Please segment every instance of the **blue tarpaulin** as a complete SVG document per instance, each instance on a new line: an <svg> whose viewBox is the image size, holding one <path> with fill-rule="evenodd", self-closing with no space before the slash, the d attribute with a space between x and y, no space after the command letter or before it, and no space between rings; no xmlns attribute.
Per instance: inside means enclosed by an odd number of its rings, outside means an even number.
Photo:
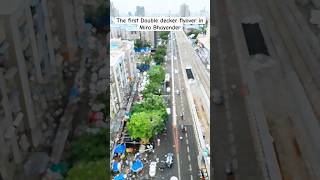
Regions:
<svg viewBox="0 0 320 180"><path fill-rule="evenodd" d="M121 163L115 161L112 166L112 168L113 172L117 172L120 171Z"/></svg>
<svg viewBox="0 0 320 180"><path fill-rule="evenodd" d="M142 48L134 48L134 51L137 52L151 52L151 48L149 47L144 47Z"/></svg>
<svg viewBox="0 0 320 180"><path fill-rule="evenodd" d="M137 172L141 170L142 170L143 166L143 162L142 164L141 160L138 159L134 161L131 167L131 169L133 172Z"/></svg>
<svg viewBox="0 0 320 180"><path fill-rule="evenodd" d="M70 94L70 98L73 98L79 96L79 92L77 87L78 86L74 85L73 86L71 89Z"/></svg>
<svg viewBox="0 0 320 180"><path fill-rule="evenodd" d="M126 147L126 145L124 144L119 144L119 146L118 144L114 150L114 153L121 154L125 153Z"/></svg>
<svg viewBox="0 0 320 180"><path fill-rule="evenodd" d="M124 174L122 173L114 177L114 180L125 180Z"/></svg>

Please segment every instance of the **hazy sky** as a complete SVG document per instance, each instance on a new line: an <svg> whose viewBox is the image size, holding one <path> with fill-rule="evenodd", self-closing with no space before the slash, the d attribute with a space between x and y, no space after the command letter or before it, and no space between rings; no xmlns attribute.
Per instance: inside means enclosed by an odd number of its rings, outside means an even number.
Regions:
<svg viewBox="0 0 320 180"><path fill-rule="evenodd" d="M144 6L145 8L146 15L151 14L168 13L170 9L172 13L179 13L180 9L180 5L184 3L188 5L189 5L190 11L193 12L199 12L205 7L206 11L208 12L209 10L210 0L111 0L115 7L119 10L120 14L126 14L127 16L128 12L130 12L134 15L136 8L136 6Z"/></svg>

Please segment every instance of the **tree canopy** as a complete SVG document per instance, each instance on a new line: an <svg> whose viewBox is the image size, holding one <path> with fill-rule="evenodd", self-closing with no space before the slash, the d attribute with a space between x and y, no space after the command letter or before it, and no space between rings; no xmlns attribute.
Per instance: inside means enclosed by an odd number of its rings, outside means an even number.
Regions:
<svg viewBox="0 0 320 180"><path fill-rule="evenodd" d="M96 134L88 133L86 133L78 137L71 143L70 160L74 163L81 161L85 161L86 162L98 160L102 158L105 158L107 153L106 154L107 143L106 138L107 140L109 133L105 129L101 130Z"/></svg>
<svg viewBox="0 0 320 180"><path fill-rule="evenodd" d="M164 32L160 32L160 38L164 40L168 40L168 36L169 32L167 31L162 31Z"/></svg>
<svg viewBox="0 0 320 180"><path fill-rule="evenodd" d="M164 129L166 119L163 118L163 112L160 110L154 110L152 111L146 111L135 113L132 116L130 120L127 124L127 127L130 135L132 139L140 138L142 141L147 142L156 134L160 132Z"/></svg>
<svg viewBox="0 0 320 180"><path fill-rule="evenodd" d="M152 126L150 119L150 114L147 112L141 112L133 114L130 120L127 124L127 127L130 134L131 138L135 139L138 138L142 139L144 141L148 141L154 134L154 129Z"/></svg>
<svg viewBox="0 0 320 180"><path fill-rule="evenodd" d="M104 158L97 161L85 162L81 162L77 163L74 167L69 170L67 175L66 180L87 180L91 179L98 180L104 180L108 178L109 176L107 165L105 158ZM106 151L105 152L105 154L108 154Z"/></svg>
<svg viewBox="0 0 320 180"><path fill-rule="evenodd" d="M153 66L147 73L149 77L149 80L150 82L161 83L165 80L165 71L163 67L156 65L158 66Z"/></svg>

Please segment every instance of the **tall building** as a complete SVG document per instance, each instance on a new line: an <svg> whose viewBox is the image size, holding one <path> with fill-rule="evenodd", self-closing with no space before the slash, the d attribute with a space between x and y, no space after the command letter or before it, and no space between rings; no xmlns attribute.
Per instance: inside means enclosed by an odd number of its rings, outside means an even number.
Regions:
<svg viewBox="0 0 320 180"><path fill-rule="evenodd" d="M142 6L136 6L136 9L135 16L145 16L145 8Z"/></svg>
<svg viewBox="0 0 320 180"><path fill-rule="evenodd" d="M186 4L182 4L180 7L180 16L182 17L186 17L190 16L190 10L188 5Z"/></svg>
<svg viewBox="0 0 320 180"><path fill-rule="evenodd" d="M111 119L113 119L120 109L125 107L127 99L127 97L130 93L129 89L130 83L135 79L136 75L136 71L134 45L133 41L124 41L120 39L111 39L110 64L110 90L111 94L110 101Z"/></svg>
<svg viewBox="0 0 320 180"><path fill-rule="evenodd" d="M111 17L115 17L119 16L119 12L116 8L112 2L111 1L110 10L110 15Z"/></svg>

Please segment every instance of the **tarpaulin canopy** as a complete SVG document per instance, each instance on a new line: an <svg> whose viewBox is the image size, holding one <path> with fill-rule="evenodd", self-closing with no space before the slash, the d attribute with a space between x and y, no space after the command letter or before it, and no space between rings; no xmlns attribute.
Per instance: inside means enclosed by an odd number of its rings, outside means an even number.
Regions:
<svg viewBox="0 0 320 180"><path fill-rule="evenodd" d="M140 172L138 171L142 170L143 166L143 162L142 164L141 160L138 159L134 161L131 167L131 170L134 172Z"/></svg>
<svg viewBox="0 0 320 180"><path fill-rule="evenodd" d="M114 153L122 154L125 153L126 147L126 145L124 144L120 144L118 145L117 145L114 151Z"/></svg>
<svg viewBox="0 0 320 180"><path fill-rule="evenodd" d="M114 180L125 180L125 177L123 173L120 174L114 177Z"/></svg>
<svg viewBox="0 0 320 180"><path fill-rule="evenodd" d="M121 165L121 163L115 161L112 166L112 170L115 172L116 172L120 171Z"/></svg>

